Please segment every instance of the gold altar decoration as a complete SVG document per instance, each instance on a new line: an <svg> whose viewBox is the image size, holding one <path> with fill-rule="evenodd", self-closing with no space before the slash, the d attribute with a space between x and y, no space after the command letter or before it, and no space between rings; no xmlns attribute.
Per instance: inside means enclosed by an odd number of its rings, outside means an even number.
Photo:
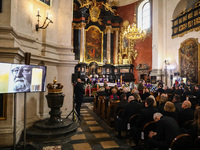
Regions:
<svg viewBox="0 0 200 150"><path fill-rule="evenodd" d="M98 17L100 17L101 10L100 7L99 9L100 5L97 6L97 4L96 0L87 0L83 1L79 0L78 1L80 4L81 5L80 8L84 8L83 7L89 8L89 13L90 15L88 19L88 24L91 20L93 22L97 22L101 25L102 24L102 20ZM104 5L106 11L112 11L110 12L114 13L114 9L113 11L112 6L117 5L117 2L113 1L111 3L107 3L106 1L105 5L103 2L102 5Z"/></svg>
<svg viewBox="0 0 200 150"><path fill-rule="evenodd" d="M123 25L120 30L120 37L119 47L118 60L118 64L126 65L127 64L132 64L133 60L135 60L136 59L138 55L138 51L134 49L136 39L137 40L141 40L146 38L146 32L142 30L137 28L135 24L134 23L131 27L128 20L125 20L123 23Z"/></svg>

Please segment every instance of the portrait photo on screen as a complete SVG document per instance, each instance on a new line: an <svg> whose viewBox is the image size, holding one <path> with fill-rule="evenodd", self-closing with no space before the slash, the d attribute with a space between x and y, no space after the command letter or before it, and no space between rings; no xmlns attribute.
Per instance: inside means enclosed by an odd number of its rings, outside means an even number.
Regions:
<svg viewBox="0 0 200 150"><path fill-rule="evenodd" d="M0 77L0 93L14 93L33 92L38 92L45 91L46 77L46 67L44 66L29 65L21 64L12 64L0 63L0 72L1 70ZM4 81L3 79L4 77Z"/></svg>

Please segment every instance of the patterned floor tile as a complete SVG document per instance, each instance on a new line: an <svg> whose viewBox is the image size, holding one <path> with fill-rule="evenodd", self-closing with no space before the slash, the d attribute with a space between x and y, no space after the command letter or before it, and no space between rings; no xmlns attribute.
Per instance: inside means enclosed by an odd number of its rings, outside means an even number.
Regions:
<svg viewBox="0 0 200 150"><path fill-rule="evenodd" d="M110 137L107 133L103 132L105 133L94 133L95 137L98 138L110 138Z"/></svg>
<svg viewBox="0 0 200 150"><path fill-rule="evenodd" d="M117 148L120 146L114 141L102 141L104 142L100 142L100 143L104 149L111 148Z"/></svg>
<svg viewBox="0 0 200 150"><path fill-rule="evenodd" d="M73 146L74 150L91 150L91 148L89 144L90 143L82 143L78 144L73 144Z"/></svg>

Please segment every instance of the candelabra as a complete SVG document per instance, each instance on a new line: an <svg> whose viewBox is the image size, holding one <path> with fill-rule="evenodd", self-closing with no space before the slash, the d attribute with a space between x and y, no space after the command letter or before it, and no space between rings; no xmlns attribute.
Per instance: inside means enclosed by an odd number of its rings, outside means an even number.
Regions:
<svg viewBox="0 0 200 150"><path fill-rule="evenodd" d="M47 15L42 26L39 26L39 20L40 22L39 18L41 17L39 13L39 8L38 10L38 14L35 16L39 19L37 21L38 23L36 25L36 31L38 31L40 29L46 29L50 23L54 23L53 22L51 19L52 15L49 15L49 13L47 10Z"/></svg>

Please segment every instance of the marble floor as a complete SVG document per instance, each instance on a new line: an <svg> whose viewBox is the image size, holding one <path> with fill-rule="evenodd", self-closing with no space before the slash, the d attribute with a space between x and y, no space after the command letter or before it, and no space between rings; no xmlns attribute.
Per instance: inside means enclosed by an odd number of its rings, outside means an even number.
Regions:
<svg viewBox="0 0 200 150"><path fill-rule="evenodd" d="M36 146L38 147L30 147L31 144L27 144L26 150L105 150L132 150L131 146L134 146L134 143L132 141L132 145L129 145L129 141L128 139L124 139L120 140L119 139L115 137L115 132L114 128L109 127L106 123L93 112L93 104L91 103L83 103L81 108L81 112L82 116L81 117L81 121L76 120L79 125L76 134L71 137L65 141L65 138L61 138L63 139L57 141L53 141L53 144L45 143L38 143L40 144ZM21 148L17 148L17 150L21 150ZM4 149L7 150L9 149Z"/></svg>
<svg viewBox="0 0 200 150"><path fill-rule="evenodd" d="M92 110L92 103L86 103L82 105L81 110L82 117L81 118L80 126L78 129L77 134L71 137L71 141L67 144L63 145L62 150L69 150L67 149L74 150L108 150L121 150L119 149L127 150L131 149L131 146L127 143L129 143L129 140L123 139L125 140L120 140L115 137L115 133L114 128L111 128L95 114Z"/></svg>

